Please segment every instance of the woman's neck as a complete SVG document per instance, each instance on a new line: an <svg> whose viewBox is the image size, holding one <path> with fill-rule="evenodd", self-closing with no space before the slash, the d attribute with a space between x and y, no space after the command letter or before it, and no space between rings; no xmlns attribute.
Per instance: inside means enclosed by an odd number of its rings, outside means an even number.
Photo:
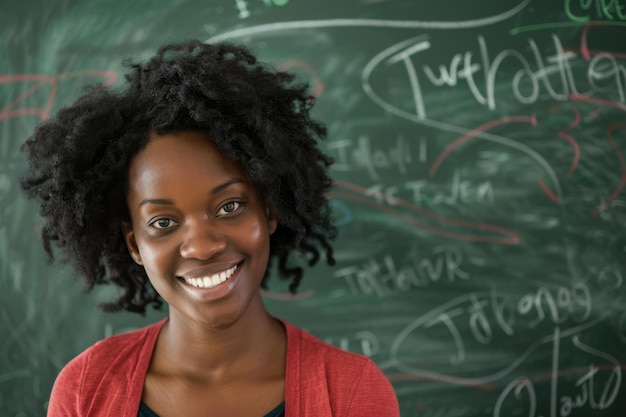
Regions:
<svg viewBox="0 0 626 417"><path fill-rule="evenodd" d="M248 378L252 375L262 375L270 369L284 373L286 354L286 338L284 326L268 314L261 302L259 306L251 305L244 315L228 324L214 327L206 323L192 322L170 310L170 319L163 327L157 341L151 371L203 379L207 382L227 381L241 377Z"/></svg>

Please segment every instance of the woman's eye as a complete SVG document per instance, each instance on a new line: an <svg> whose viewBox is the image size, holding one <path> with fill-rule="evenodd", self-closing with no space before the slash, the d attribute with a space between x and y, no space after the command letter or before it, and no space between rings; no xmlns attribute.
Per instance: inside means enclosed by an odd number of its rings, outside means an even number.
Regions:
<svg viewBox="0 0 626 417"><path fill-rule="evenodd" d="M151 226L156 228L159 229L164 229L169 228L175 225L175 223L173 220L165 218L155 220L152 224L151 222Z"/></svg>
<svg viewBox="0 0 626 417"><path fill-rule="evenodd" d="M218 214L219 215L229 214L233 212L239 208L240 204L241 203L235 202L230 202L223 205Z"/></svg>

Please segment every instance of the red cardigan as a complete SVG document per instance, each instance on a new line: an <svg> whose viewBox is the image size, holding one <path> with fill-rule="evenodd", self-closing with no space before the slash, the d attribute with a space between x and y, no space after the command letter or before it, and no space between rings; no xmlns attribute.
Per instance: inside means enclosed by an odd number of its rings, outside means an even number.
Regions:
<svg viewBox="0 0 626 417"><path fill-rule="evenodd" d="M396 395L390 382L371 360L363 356L347 352L323 342L310 334L283 321L287 334L287 355L285 401L285 417L309 416L314 417L399 417L399 409ZM105 339L93 345L68 363L60 372L53 386L48 409L48 417L137 417L145 378L159 331L167 318L147 327Z"/></svg>

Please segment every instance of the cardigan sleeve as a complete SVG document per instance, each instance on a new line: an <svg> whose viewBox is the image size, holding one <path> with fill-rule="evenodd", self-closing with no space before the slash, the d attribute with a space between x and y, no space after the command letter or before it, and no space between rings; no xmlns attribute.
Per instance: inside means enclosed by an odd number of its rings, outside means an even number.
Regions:
<svg viewBox="0 0 626 417"><path fill-rule="evenodd" d="M87 354L81 354L68 363L59 373L54 383L50 397L47 412L47 417L79 417L83 415L81 411L81 395L83 386L86 362L87 362Z"/></svg>
<svg viewBox="0 0 626 417"><path fill-rule="evenodd" d="M359 379L356 383L354 394L350 404L348 415L350 417L400 417L399 406L397 396L393 387L387 378L372 361L368 360L365 365Z"/></svg>

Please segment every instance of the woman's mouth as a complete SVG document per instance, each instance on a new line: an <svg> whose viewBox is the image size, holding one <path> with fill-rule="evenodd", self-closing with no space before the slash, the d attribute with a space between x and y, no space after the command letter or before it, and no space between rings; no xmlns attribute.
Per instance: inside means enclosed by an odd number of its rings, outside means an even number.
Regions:
<svg viewBox="0 0 626 417"><path fill-rule="evenodd" d="M199 288L214 288L222 284L228 280L234 273L239 265L234 265L234 266L226 270L214 274L209 276L190 278L181 277L184 282L194 287Z"/></svg>

